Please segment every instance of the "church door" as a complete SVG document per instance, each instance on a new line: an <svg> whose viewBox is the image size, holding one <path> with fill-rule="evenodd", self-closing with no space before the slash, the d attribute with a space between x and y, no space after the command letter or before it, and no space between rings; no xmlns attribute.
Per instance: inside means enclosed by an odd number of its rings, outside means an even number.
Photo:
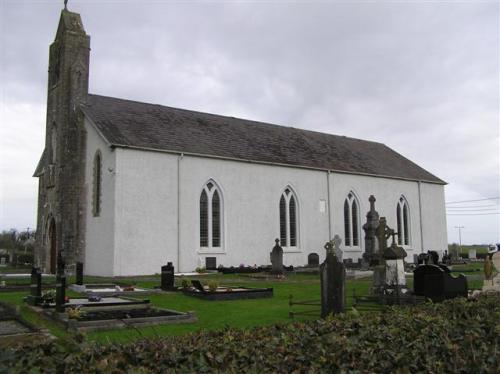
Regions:
<svg viewBox="0 0 500 374"><path fill-rule="evenodd" d="M50 259L50 273L55 274L56 272L57 249L57 242L56 227L55 220L52 218L50 222L49 229L49 237Z"/></svg>

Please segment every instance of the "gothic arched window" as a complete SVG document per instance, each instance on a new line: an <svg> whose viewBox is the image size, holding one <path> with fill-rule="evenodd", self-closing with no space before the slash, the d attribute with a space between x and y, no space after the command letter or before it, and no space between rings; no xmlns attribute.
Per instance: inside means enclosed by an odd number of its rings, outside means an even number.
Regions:
<svg viewBox="0 0 500 374"><path fill-rule="evenodd" d="M286 188L280 198L279 206L280 224L280 242L282 247L297 247L298 237L298 228L297 199L296 197L290 188Z"/></svg>
<svg viewBox="0 0 500 374"><path fill-rule="evenodd" d="M99 216L101 211L101 206L102 184L102 157L99 149L94 156L93 169L93 197L92 201L93 213L94 216Z"/></svg>
<svg viewBox="0 0 500 374"><path fill-rule="evenodd" d="M207 248L220 248L222 241L222 202L221 191L213 181L209 181L204 187L200 196L200 247Z"/></svg>
<svg viewBox="0 0 500 374"><path fill-rule="evenodd" d="M401 196L397 204L396 214L397 216L398 245L410 245L410 230L409 211L409 207L407 202L404 196Z"/></svg>
<svg viewBox="0 0 500 374"><path fill-rule="evenodd" d="M355 196L353 192L350 192L347 197L344 203L344 230L345 246L352 247L357 247L360 245L359 240L360 235L359 232L359 205Z"/></svg>

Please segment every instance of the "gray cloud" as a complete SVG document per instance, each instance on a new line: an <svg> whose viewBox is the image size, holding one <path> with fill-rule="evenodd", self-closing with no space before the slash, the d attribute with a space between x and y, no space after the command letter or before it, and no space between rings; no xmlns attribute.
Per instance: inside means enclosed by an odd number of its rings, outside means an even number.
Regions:
<svg viewBox="0 0 500 374"><path fill-rule="evenodd" d="M92 37L90 92L259 120L383 142L450 183L447 189L447 200L463 200L500 195L499 158L499 6L496 1L486 2L278 2L70 1L69 8L80 13L87 31ZM54 37L62 2L6 1L1 4L1 78L3 90L2 107L2 158L10 162L0 161L2 186L0 227L32 224L34 213L22 207L17 213L15 199L34 199L37 191L30 176L43 146L48 46ZM471 241L500 241L500 219L499 215L484 217L450 217L451 221L463 218L471 228Z"/></svg>

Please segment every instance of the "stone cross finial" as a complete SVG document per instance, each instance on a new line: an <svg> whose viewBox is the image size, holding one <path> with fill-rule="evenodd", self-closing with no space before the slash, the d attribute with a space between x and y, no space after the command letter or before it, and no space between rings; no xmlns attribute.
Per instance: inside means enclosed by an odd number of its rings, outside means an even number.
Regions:
<svg viewBox="0 0 500 374"><path fill-rule="evenodd" d="M399 233L395 232L394 229L389 229L388 232L389 235L392 236L392 241L391 245L395 245L396 244L395 237L396 236L398 235L399 237Z"/></svg>
<svg viewBox="0 0 500 374"><path fill-rule="evenodd" d="M375 199L374 195L370 195L369 199L370 205L370 211L375 211L375 205L376 197Z"/></svg>
<svg viewBox="0 0 500 374"><path fill-rule="evenodd" d="M64 9L67 10L67 6L68 0L64 0Z"/></svg>
<svg viewBox="0 0 500 374"><path fill-rule="evenodd" d="M328 241L324 246L325 250L326 248L327 254L332 253L333 255L334 251L334 247L332 241Z"/></svg>
<svg viewBox="0 0 500 374"><path fill-rule="evenodd" d="M276 245L279 246L279 241L280 241L277 237L275 240Z"/></svg>

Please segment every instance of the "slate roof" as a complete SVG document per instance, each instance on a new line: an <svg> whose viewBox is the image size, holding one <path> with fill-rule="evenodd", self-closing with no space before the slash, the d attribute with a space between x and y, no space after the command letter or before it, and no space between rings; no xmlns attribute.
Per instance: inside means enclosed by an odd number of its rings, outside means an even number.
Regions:
<svg viewBox="0 0 500 374"><path fill-rule="evenodd" d="M360 174L365 174L422 181L443 184L446 183L385 145L380 143L253 121L115 98L89 94L87 102L81 109L111 145L121 147L133 147L225 158L321 169Z"/></svg>

